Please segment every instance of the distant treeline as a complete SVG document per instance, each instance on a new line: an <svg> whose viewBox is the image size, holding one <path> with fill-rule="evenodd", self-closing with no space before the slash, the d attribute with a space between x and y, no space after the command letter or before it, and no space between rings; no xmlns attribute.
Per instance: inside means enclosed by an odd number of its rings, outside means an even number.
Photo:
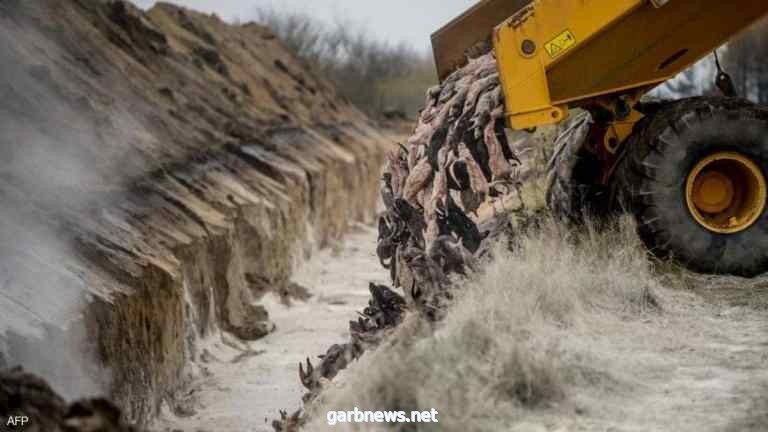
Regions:
<svg viewBox="0 0 768 432"><path fill-rule="evenodd" d="M379 117L386 113L403 113L413 119L424 103L425 90L436 83L436 73L431 55L417 50L405 43L393 44L378 40L363 28L346 22L327 24L302 13L281 12L271 8L258 9L258 20L269 27L292 49L318 73L336 84L341 94L362 110L374 117Z"/></svg>

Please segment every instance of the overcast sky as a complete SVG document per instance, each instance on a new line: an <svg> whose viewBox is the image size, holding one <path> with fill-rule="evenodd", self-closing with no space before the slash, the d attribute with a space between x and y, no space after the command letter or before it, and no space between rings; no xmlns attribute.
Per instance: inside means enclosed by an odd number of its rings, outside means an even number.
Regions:
<svg viewBox="0 0 768 432"><path fill-rule="evenodd" d="M429 45L429 35L473 4L478 0L173 0L170 2L205 12L214 12L226 20L237 18L246 21L254 18L256 9L260 7L271 6L278 10L301 11L330 22L339 19L348 19L361 25L370 27L372 34L392 42L406 41L412 43L414 47L426 49ZM148 7L155 3L155 0L132 0L141 7Z"/></svg>

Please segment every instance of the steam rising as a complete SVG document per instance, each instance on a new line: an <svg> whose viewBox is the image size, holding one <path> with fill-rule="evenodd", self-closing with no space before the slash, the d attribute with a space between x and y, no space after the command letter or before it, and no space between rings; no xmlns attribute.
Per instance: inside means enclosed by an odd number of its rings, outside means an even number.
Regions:
<svg viewBox="0 0 768 432"><path fill-rule="evenodd" d="M123 161L111 157L106 141L120 142L112 137L105 137L103 131L107 119L95 117L94 102L83 96L79 97L61 85L62 80L53 74L64 73L57 65L63 56L38 33L21 24L14 14L26 7L41 7L13 2L0 6L0 65L0 173L0 298L0 367L19 365L48 379L57 391L68 397L91 395L107 391L105 375L93 362L93 347L87 346L82 314L90 296L84 277L86 264L78 258L72 243L78 221L86 215L93 201L119 185L121 175L107 176L103 173L126 171L117 169Z"/></svg>

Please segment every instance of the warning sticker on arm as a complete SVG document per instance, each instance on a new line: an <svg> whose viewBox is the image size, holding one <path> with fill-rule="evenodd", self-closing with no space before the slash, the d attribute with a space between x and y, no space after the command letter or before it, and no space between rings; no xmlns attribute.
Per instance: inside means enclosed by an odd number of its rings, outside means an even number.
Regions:
<svg viewBox="0 0 768 432"><path fill-rule="evenodd" d="M545 48L549 55L553 59L558 57L573 47L577 42L575 37L570 30L566 30L545 44Z"/></svg>

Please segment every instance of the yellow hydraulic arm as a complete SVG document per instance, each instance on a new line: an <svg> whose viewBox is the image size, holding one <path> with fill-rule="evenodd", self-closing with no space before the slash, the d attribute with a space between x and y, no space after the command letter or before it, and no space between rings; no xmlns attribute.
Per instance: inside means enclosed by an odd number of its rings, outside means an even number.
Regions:
<svg viewBox="0 0 768 432"><path fill-rule="evenodd" d="M591 104L610 104L617 100L626 100L629 106L648 90L674 76L724 43L768 12L768 0L483 0L469 11L433 35L433 46L441 80L459 65L466 50L490 35L496 55L501 81L505 93L508 124L515 129L524 129L560 122L567 117L569 108ZM632 111L622 116L631 122ZM515 8L513 15L499 14ZM508 17L499 23L500 16Z"/></svg>

